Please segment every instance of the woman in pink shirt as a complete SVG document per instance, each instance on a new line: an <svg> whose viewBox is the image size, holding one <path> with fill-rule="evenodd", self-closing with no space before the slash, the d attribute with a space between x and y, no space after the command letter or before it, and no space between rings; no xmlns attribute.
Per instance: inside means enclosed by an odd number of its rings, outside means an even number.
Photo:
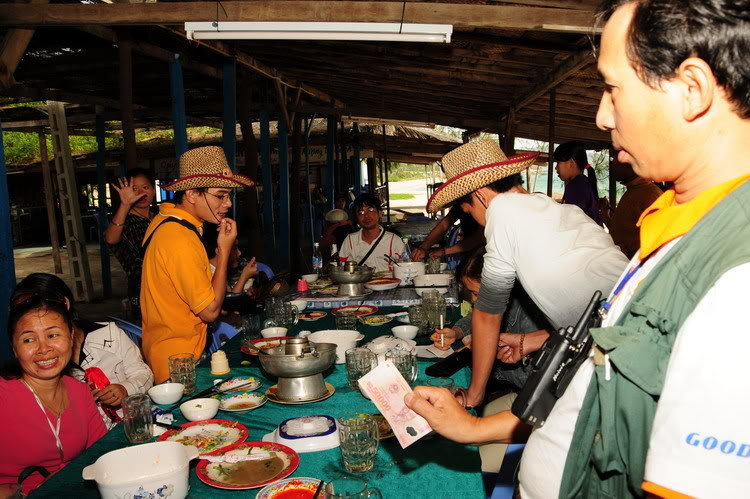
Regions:
<svg viewBox="0 0 750 499"><path fill-rule="evenodd" d="M55 473L106 433L106 428L97 410L89 387L67 375L72 354L72 319L62 297L26 295L11 305L8 326L14 359L0 371L0 449L6 450L0 464L0 497L6 497L16 490L19 477L22 473L36 467L44 468L43 472L34 471L22 482L22 492L27 494L40 485L44 478L43 474Z"/></svg>

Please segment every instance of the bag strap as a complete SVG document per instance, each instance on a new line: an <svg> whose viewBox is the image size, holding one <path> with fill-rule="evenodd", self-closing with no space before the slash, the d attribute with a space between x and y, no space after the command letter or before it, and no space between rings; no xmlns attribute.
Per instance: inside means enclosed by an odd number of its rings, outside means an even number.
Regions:
<svg viewBox="0 0 750 499"><path fill-rule="evenodd" d="M145 256L145 252L153 237L156 231L164 225L171 222L177 223L193 231L200 240L201 236L200 234L193 224L185 220L170 216L157 226L142 245L143 253Z"/></svg>
<svg viewBox="0 0 750 499"><path fill-rule="evenodd" d="M384 228L381 234L370 248L370 249L363 258L359 261L358 266L362 266L364 263L371 255L377 247L385 235L386 233L385 229Z"/></svg>

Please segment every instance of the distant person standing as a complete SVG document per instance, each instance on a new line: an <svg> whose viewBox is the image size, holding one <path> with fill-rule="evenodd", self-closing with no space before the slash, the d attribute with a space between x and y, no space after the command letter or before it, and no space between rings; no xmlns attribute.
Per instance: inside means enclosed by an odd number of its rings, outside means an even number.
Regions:
<svg viewBox="0 0 750 499"><path fill-rule="evenodd" d="M611 236L614 242L628 258L632 258L640 248L639 228L638 223L641 216L656 200L664 192L651 181L637 176L630 164L622 163L615 159L611 167L611 174L614 179L626 187L626 191L618 203L608 225Z"/></svg>
<svg viewBox="0 0 750 499"><path fill-rule="evenodd" d="M599 225L603 227L603 222L599 212L599 200L596 173L593 167L589 164L584 144L578 141L572 141L560 144L554 152L554 160L558 163L556 168L559 178L566 184L562 200L564 204L572 204L579 207L592 219Z"/></svg>
<svg viewBox="0 0 750 499"><path fill-rule="evenodd" d="M125 177L118 180L117 184L112 184L112 188L119 194L120 204L105 231L105 239L111 251L117 259L127 275L128 285L127 294L130 305L132 317L140 318L140 306L139 302L143 256L142 243L147 229L154 215L151 208L155 195L154 180L150 172L142 168L136 168L128 171Z"/></svg>

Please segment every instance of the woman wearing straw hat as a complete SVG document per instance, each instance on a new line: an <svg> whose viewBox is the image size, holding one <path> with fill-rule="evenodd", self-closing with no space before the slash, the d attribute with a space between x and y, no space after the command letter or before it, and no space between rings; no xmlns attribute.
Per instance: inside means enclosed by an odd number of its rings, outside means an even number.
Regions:
<svg viewBox="0 0 750 499"><path fill-rule="evenodd" d="M486 140L465 144L447 154L442 161L448 180L434 192L427 204L427 211L434 213L449 204L458 205L483 226L487 243L479 297L475 306L471 328L473 339L472 381L467 393L467 404L474 407L483 401L485 388L497 354L505 363L516 363L541 346L549 334L543 330L525 334L504 334L499 337L500 327L516 277L554 328L564 327L575 323L595 291L609 292L628 261L606 232L576 207L558 204L547 196L528 193L521 185L521 174L534 160L539 153L527 153L508 158L494 141ZM497 352L498 339L505 345Z"/></svg>
<svg viewBox="0 0 750 499"><path fill-rule="evenodd" d="M175 354L190 353L199 360L206 344L207 326L219 316L226 289L228 260L237 234L235 222L226 216L232 205L231 194L234 188L255 186L251 178L231 172L221 147L209 146L189 150L180 157L180 177L163 188L175 192L174 203L161 203L159 213L153 220L146 233L141 293L141 303L143 318L143 349L146 359L154 374L154 383L160 383L169 378L168 357ZM204 222L218 224L216 272L212 276L207 255L200 238Z"/></svg>

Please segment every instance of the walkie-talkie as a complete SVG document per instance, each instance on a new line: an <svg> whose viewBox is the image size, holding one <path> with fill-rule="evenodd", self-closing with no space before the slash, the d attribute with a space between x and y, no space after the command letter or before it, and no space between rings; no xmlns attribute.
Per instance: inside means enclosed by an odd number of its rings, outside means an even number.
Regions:
<svg viewBox="0 0 750 499"><path fill-rule="evenodd" d="M597 290L575 327L561 328L550 336L532 360L531 373L526 383L513 404L512 409L513 414L536 428L543 426L556 401L562 396L581 363L588 355L592 340L589 330L601 323L597 312L601 297L601 292Z"/></svg>

